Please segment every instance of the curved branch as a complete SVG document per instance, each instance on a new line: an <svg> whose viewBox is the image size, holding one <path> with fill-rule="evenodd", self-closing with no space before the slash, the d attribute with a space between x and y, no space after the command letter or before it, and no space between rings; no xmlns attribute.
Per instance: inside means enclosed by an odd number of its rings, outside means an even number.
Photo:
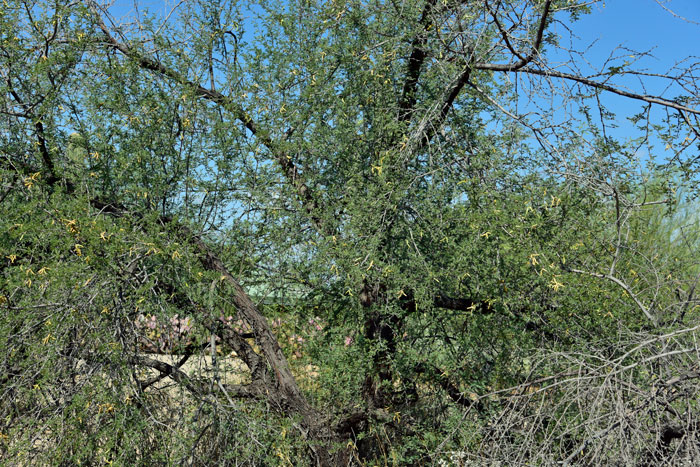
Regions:
<svg viewBox="0 0 700 467"><path fill-rule="evenodd" d="M251 327L262 354L274 373L276 385L268 395L271 401L281 406L287 406L306 417L316 414L313 408L308 404L295 380L288 363L266 319L239 283L228 270L221 259L212 252L202 239L187 227L168 217L161 217L160 222L164 225L171 224L188 238L197 251L197 255L204 268L220 274L220 281L228 283L233 289L232 301L241 316ZM204 317L203 323L208 329L223 338L243 360L250 369L253 375L262 381L266 372L265 363L262 359L242 337L233 331L219 325L212 319ZM119 216L125 215L125 210L119 205L106 203L93 199L90 204L99 211Z"/></svg>
<svg viewBox="0 0 700 467"><path fill-rule="evenodd" d="M168 376L168 373L162 372L160 374L149 379L148 380L139 382L139 386L142 391L153 385L157 383ZM174 367L175 369L179 370L189 359L192 355L192 348L187 348L186 352Z"/></svg>
<svg viewBox="0 0 700 467"><path fill-rule="evenodd" d="M34 129L37 140L37 144L44 166L48 173L47 182L50 187L60 180L57 175L54 162L49 153L46 143L44 128L41 118L34 115L32 111L33 106L27 105L13 87L11 80L8 75L6 81L10 94L19 106L26 110L22 113L15 116L27 119L32 119L34 122Z"/></svg>
<svg viewBox="0 0 700 467"><path fill-rule="evenodd" d="M130 363L140 366L144 366L158 371L160 375L155 377L148 381L139 383L142 389L144 389L154 383L161 380L166 377L169 377L186 388L195 396L202 397L211 393L208 389L209 382L205 383L199 380L190 377L183 371L180 368L182 361L176 365L172 365L150 357L139 356L135 356L130 359ZM227 396L233 396L239 398L259 398L265 393L260 387L254 384L248 385L221 385Z"/></svg>
<svg viewBox="0 0 700 467"><path fill-rule="evenodd" d="M442 104L441 104L437 113L434 117L426 116L420 123L414 132L414 140L418 142L415 150L420 150L429 144L435 134L441 127L446 118L453 106L455 100L468 82L471 75L472 66L468 63L463 70L453 83L448 91Z"/></svg>
<svg viewBox="0 0 700 467"><path fill-rule="evenodd" d="M505 30L498 19L496 14L491 9L487 1L485 4L491 15L494 19L496 25L504 40L507 47L516 57L521 58L518 62L507 64L493 64L493 71L516 71L522 68L532 61L539 51L541 46L546 24L550 11L552 0L546 0L542 14L540 18L537 32L534 39L533 44L527 56L523 57L511 45L508 35L508 31Z"/></svg>
<svg viewBox="0 0 700 467"><path fill-rule="evenodd" d="M203 324L209 331L218 336L232 348L238 357L242 359L251 371L253 381L264 381L267 369L261 358L245 340L245 337L241 335L229 327L225 326L220 322L211 318L206 318Z"/></svg>
<svg viewBox="0 0 700 467"><path fill-rule="evenodd" d="M165 377L169 377L189 390L192 394L200 397L206 394L205 385L200 381L190 378L185 372L181 370L179 365L174 366L151 357L135 356L130 358L130 363L141 366L145 366L158 371L162 376L159 380ZM139 383L140 387L143 389L154 383L149 381Z"/></svg>
<svg viewBox="0 0 700 467"><path fill-rule="evenodd" d="M474 69L495 71L516 72L553 78L559 78L573 81L622 96L646 102L651 104L655 104L674 109L683 112L700 115L700 109L692 108L667 99L656 96L644 95L631 92L615 87L605 83L581 76L552 70L544 70L527 67L516 69L504 69L502 65L487 63L478 63L474 64Z"/></svg>
<svg viewBox="0 0 700 467"><path fill-rule="evenodd" d="M233 113L236 119L242 123L258 141L270 151L288 181L296 191L303 208L318 231L325 235L330 236L334 234L330 226L322 220L318 213L320 207L317 198L303 179L300 171L280 142L276 141L268 131L257 125L251 116L243 107L228 96L218 91L206 88L190 80L184 75L167 67L158 61L142 55L138 52L124 43L120 42L113 36L101 17L94 2L89 2L92 9L95 22L102 32L108 45L134 61L142 68L157 73L193 90L196 95L219 105Z"/></svg>
<svg viewBox="0 0 700 467"><path fill-rule="evenodd" d="M580 274L588 275L594 277L606 279L618 285L631 297L637 306L647 318L656 326L657 322L656 318L652 315L645 305L639 300L637 296L624 281L610 274L604 274L570 268L569 271Z"/></svg>

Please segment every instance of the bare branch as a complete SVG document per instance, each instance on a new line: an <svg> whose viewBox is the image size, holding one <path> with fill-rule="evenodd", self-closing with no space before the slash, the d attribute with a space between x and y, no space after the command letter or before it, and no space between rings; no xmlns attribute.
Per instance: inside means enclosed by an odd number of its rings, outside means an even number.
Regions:
<svg viewBox="0 0 700 467"><path fill-rule="evenodd" d="M559 78L573 81L622 96L678 110L696 115L700 115L700 109L695 109L661 97L657 96L644 95L631 92L597 81L578 75L551 70L544 70L527 67L517 69L503 70L500 65L486 63L478 63L474 64L474 69L497 71L509 71L553 78Z"/></svg>
<svg viewBox="0 0 700 467"><path fill-rule="evenodd" d="M572 272L610 280L622 288L634 301L638 307L649 320L656 326L658 321L652 316L650 312L639 299L627 284L618 278L609 274L604 274L576 269L570 268L569 271Z"/></svg>
<svg viewBox="0 0 700 467"><path fill-rule="evenodd" d="M538 29L528 55L523 57L512 45L509 38L509 32L504 29L497 16L496 12L492 11L487 1L484 2L486 6L492 16L497 27L509 51L519 58L518 62L502 65L493 65L501 67L498 71L516 71L530 63L539 52L551 7L551 0L547 0L545 3L541 17L540 17Z"/></svg>
<svg viewBox="0 0 700 467"><path fill-rule="evenodd" d="M210 386L209 382L192 378L180 369L181 364L176 365L172 365L150 357L140 356L135 356L131 358L131 363L136 365L148 367L158 371L160 375L151 379L159 381L165 377L169 377L173 380L187 389L194 395L198 397L203 397L210 394L208 387ZM260 398L264 394L259 385L253 384L248 385L221 385L220 389L228 396L233 396L239 398ZM141 388L144 389L152 384L148 384L150 381L140 383Z"/></svg>
<svg viewBox="0 0 700 467"><path fill-rule="evenodd" d="M688 22L688 23L697 25L700 24L696 21L691 20L675 12L668 7L660 0L655 0L658 5L673 16L683 21Z"/></svg>

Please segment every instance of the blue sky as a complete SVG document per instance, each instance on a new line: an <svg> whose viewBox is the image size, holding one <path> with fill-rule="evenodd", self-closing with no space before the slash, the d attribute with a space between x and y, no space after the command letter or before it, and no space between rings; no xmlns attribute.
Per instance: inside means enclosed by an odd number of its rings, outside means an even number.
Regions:
<svg viewBox="0 0 700 467"><path fill-rule="evenodd" d="M694 64L700 68L700 0L610 0L592 6L593 12L570 25L576 37L571 41L562 41L562 45L577 50L586 50L585 57L590 66L580 59L575 62L584 74L602 68L612 51L618 46L630 48L638 52L649 52L655 57L643 57L634 64L634 68L656 73L664 73L680 61L686 59L684 68ZM600 101L616 114L619 127L607 133L623 140L640 136L626 118L637 113L642 109L642 102L603 92ZM617 78L612 83L623 85L629 91L641 94L653 94L672 99L684 93L679 87L666 80L645 78L643 85L637 78ZM650 157L658 162L673 154L657 141L652 154L638 154L643 159ZM613 54L622 57L616 64L620 64L632 55L626 51L620 50ZM659 117L664 110L656 107L652 116ZM568 37L568 32L558 24L556 30ZM700 69L695 73L700 76Z"/></svg>
<svg viewBox="0 0 700 467"><path fill-rule="evenodd" d="M685 21L668 12L655 0L609 0L604 3L593 6L593 13L582 18L574 25L575 33L581 38L573 47L580 48L595 43L586 55L593 65L602 65L611 50L620 45L642 51L651 51L655 58L645 58L637 64L657 72L665 71L682 59L695 55L694 63L700 62L700 0L659 0L667 8L689 20ZM672 89L668 97L674 97ZM651 91L662 91L658 88ZM620 103L627 100L621 98Z"/></svg>
<svg viewBox="0 0 700 467"><path fill-rule="evenodd" d="M694 54L700 56L700 24L700 0L660 0L662 4L676 13L697 23L693 24L674 17L654 0L609 0L604 3L593 6L594 14L583 17L577 24L577 31L584 42L590 42L598 37L599 42L594 51L605 50L619 44L624 44L641 49L649 49L654 47L662 63L672 63L674 59Z"/></svg>
<svg viewBox="0 0 700 467"><path fill-rule="evenodd" d="M644 60L638 63L655 71L666 70L675 63L684 58L695 55L695 62L700 62L700 0L608 0L592 5L593 13L585 16L571 26L578 38L573 44L573 48L581 50L592 44L586 55L593 65L602 65L611 50L620 45L643 51L651 50L657 58ZM165 14L175 2L156 0L137 0L140 11L148 8L151 12ZM117 0L110 10L117 18L134 15L133 1ZM684 21L663 8L660 3L673 12L688 19ZM560 27L557 32L565 32Z"/></svg>
<svg viewBox="0 0 700 467"><path fill-rule="evenodd" d="M556 25L555 31L565 35L562 45L577 50L587 50L585 56L591 67L587 66L584 61L576 58L576 66L585 74L603 66L611 51L618 46L627 47L640 52L651 52L655 57L643 57L633 65L637 69L642 68L655 73L665 73L677 62L691 57L686 66L700 63L700 0L608 0L594 4L592 14L584 16L571 27L576 37L569 43L568 34L561 25ZM601 101L616 113L618 128L608 133L622 139L631 138L639 135L625 118L639 112L643 103L603 92ZM642 94L648 93L670 98L676 97L683 92L676 86L668 86L669 82L646 77L643 84L635 79L617 77L612 83L623 85L630 91ZM139 9L143 11L146 6L154 13L165 13L167 6L174 5L173 1L141 0ZM111 10L116 17L134 15L133 2L118 0ZM652 157L658 160L671 154L665 153L663 145L657 144ZM630 53L620 50L615 54L623 58L617 64L630 57ZM566 22L566 17L560 14L559 19ZM662 109L656 109L657 115L661 115Z"/></svg>

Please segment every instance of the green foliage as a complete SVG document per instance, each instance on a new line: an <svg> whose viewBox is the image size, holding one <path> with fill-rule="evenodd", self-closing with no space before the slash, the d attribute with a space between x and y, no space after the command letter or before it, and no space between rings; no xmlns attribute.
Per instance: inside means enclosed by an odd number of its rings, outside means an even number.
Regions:
<svg viewBox="0 0 700 467"><path fill-rule="evenodd" d="M518 88L502 65L527 59L534 103L558 98L539 71L558 44L547 9L577 17L592 10L565 2L500 2L495 11L474 2L185 2L167 18L143 12L136 28L114 26L94 3L58 5L15 1L0 12L2 86L0 133L0 338L0 457L26 463L205 464L304 465L333 458L364 464L419 465L431 462L542 462L543 456L574 459L576 446L595 444L591 462L615 459L616 452L638 460L656 432L639 435L634 449L592 437L619 406L594 403L596 394L580 396L570 374L588 372L597 389L637 414L640 401L654 406L638 421L663 430L655 382L689 374L690 362L664 355L663 334L674 336L697 320L698 224L691 182L696 176L690 158L642 170L631 143L607 137L604 126L615 117L585 92L576 92L564 103L575 109L560 125L557 110L520 113ZM682 140L693 131L685 121L647 122L661 142ZM604 378L610 361L641 395ZM177 354L165 370L149 354L155 350ZM260 358L262 370L242 369L246 350ZM169 327L187 317L187 340ZM630 67L616 63L609 67L610 80ZM294 381L283 379L288 365ZM250 317L261 311L263 324ZM519 11L517 22L505 12Z"/></svg>

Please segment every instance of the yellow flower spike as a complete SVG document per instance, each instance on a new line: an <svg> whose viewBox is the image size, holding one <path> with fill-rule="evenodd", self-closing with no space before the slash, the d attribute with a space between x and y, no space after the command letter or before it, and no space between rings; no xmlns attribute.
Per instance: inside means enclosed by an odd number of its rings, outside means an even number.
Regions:
<svg viewBox="0 0 700 467"><path fill-rule="evenodd" d="M564 287L564 284L558 281L558 276L554 275L551 280L549 284L548 284L550 288L552 288L555 292Z"/></svg>
<svg viewBox="0 0 700 467"><path fill-rule="evenodd" d="M77 244L75 244L74 247L75 252L77 256L82 256L82 250L83 245Z"/></svg>
<svg viewBox="0 0 700 467"><path fill-rule="evenodd" d="M489 232L491 231L487 231L483 233L480 236L485 238L488 239L491 233Z"/></svg>
<svg viewBox="0 0 700 467"><path fill-rule="evenodd" d="M77 222L75 219L71 220L63 219L64 225L68 228L71 233L75 233L78 231L76 226Z"/></svg>
<svg viewBox="0 0 700 467"><path fill-rule="evenodd" d="M51 333L48 333L46 337L42 339L43 344L47 344L51 338Z"/></svg>
<svg viewBox="0 0 700 467"><path fill-rule="evenodd" d="M46 267L41 267L37 272L38 275L45 275L48 270L50 270L50 268Z"/></svg>
<svg viewBox="0 0 700 467"><path fill-rule="evenodd" d="M173 252L172 255L171 254L173 260L174 260L181 257L181 255L177 250Z"/></svg>
<svg viewBox="0 0 700 467"><path fill-rule="evenodd" d="M14 263L17 257L16 255L12 254L5 257L8 258L12 264Z"/></svg>

